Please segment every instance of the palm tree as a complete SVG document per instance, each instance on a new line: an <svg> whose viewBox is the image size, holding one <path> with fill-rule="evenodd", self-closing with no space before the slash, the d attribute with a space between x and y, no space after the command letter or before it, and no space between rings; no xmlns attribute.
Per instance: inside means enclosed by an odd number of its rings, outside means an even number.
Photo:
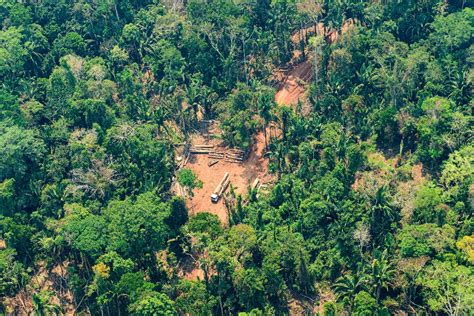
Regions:
<svg viewBox="0 0 474 316"><path fill-rule="evenodd" d="M396 216L396 209L392 205L389 198L388 193L388 186L384 185L378 189L373 198L372 198L370 210L371 216L371 231L373 238L374 236L373 242L378 242L379 233L381 234L385 231L386 225L394 220Z"/></svg>
<svg viewBox="0 0 474 316"><path fill-rule="evenodd" d="M291 108L290 108L286 106L281 106L278 108L279 112L279 117L281 125L282 135L284 140L286 141L287 133L290 122L292 118L292 113Z"/></svg>
<svg viewBox="0 0 474 316"><path fill-rule="evenodd" d="M268 150L267 136L267 132L266 128L272 116L271 113L272 108L273 108L275 103L274 99L273 94L264 92L259 96L258 101L258 108L259 114L263 121L263 128L265 140L265 150Z"/></svg>
<svg viewBox="0 0 474 316"><path fill-rule="evenodd" d="M353 305L356 294L360 291L366 289L367 279L359 274L347 274L340 277L336 282L334 286L337 297L342 300L347 300L349 312Z"/></svg>
<svg viewBox="0 0 474 316"><path fill-rule="evenodd" d="M382 220L386 218L390 219L394 219L394 212L389 200L388 195L388 189L387 184L379 188L373 198L372 202L372 206L371 210L373 219L376 220Z"/></svg>
<svg viewBox="0 0 474 316"><path fill-rule="evenodd" d="M279 143L275 144L274 149L271 153L270 158L274 161L277 172L278 178L280 178L282 173L286 170L286 155L288 151L288 149L285 144L281 143L283 142L277 142Z"/></svg>
<svg viewBox="0 0 474 316"><path fill-rule="evenodd" d="M380 299L381 290L383 289L388 290L395 273L395 269L393 267L393 263L389 262L388 257L387 250L384 250L382 254L377 256L372 260L371 269L371 285L374 291L377 302L378 303Z"/></svg>

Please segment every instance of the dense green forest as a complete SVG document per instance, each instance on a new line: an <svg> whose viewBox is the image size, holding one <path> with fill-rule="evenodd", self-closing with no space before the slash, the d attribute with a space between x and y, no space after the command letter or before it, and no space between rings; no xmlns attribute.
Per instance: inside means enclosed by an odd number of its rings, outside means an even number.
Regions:
<svg viewBox="0 0 474 316"><path fill-rule="evenodd" d="M474 308L474 149L472 124L474 65L474 2L469 0L250 0L41 0L0 0L0 314L154 315L472 315ZM192 216L183 199L169 191L177 170L175 144L186 140L204 118L218 120L223 128L221 137L230 147L251 148L253 136L264 130L270 172L276 180L265 194L238 197L225 224L204 209ZM274 70L299 62L311 62L312 75L304 105L284 106L276 105ZM203 277L183 278L181 263L191 258L197 262ZM190 171L178 173L178 180L195 187L203 184ZM294 43L293 35L312 26L315 30ZM267 136L265 126L274 125L279 132ZM304 52L295 59L294 50Z"/></svg>

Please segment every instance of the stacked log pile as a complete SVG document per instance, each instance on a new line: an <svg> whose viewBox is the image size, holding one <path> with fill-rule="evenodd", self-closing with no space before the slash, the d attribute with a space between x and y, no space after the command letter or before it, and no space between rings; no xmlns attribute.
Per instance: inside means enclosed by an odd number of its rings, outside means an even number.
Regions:
<svg viewBox="0 0 474 316"><path fill-rule="evenodd" d="M229 149L225 152L215 151L215 146L211 144L199 144L190 146L189 153L194 154L207 154L209 159L208 166L210 167L218 163L218 161L225 158L226 162L238 163L243 162L246 158L246 154L243 150L237 149Z"/></svg>
<svg viewBox="0 0 474 316"><path fill-rule="evenodd" d="M230 162L239 163L244 161L245 157L245 153L243 150L235 149L229 149L226 154L226 158L225 161Z"/></svg>
<svg viewBox="0 0 474 316"><path fill-rule="evenodd" d="M194 154L208 154L213 150L214 146L215 145L210 145L203 144L199 145L195 145L190 148L190 152Z"/></svg>
<svg viewBox="0 0 474 316"><path fill-rule="evenodd" d="M223 159L225 154L226 153L220 152L209 152L208 157L208 158L215 159Z"/></svg>

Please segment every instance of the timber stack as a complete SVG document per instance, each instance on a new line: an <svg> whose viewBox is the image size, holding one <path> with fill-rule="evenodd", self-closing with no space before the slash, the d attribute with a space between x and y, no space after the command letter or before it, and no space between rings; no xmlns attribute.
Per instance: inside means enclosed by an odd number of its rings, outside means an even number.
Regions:
<svg viewBox="0 0 474 316"><path fill-rule="evenodd" d="M238 162L243 162L245 158L245 153L243 150L237 149L229 149L226 153L226 157L225 161L229 162L240 163Z"/></svg>
<svg viewBox="0 0 474 316"><path fill-rule="evenodd" d="M190 152L194 154L209 154L212 150L213 152L214 145L210 145L203 144L199 145L194 145L190 148Z"/></svg>
<svg viewBox="0 0 474 316"><path fill-rule="evenodd" d="M208 158L215 159L223 159L225 154L224 152L209 152L208 157Z"/></svg>

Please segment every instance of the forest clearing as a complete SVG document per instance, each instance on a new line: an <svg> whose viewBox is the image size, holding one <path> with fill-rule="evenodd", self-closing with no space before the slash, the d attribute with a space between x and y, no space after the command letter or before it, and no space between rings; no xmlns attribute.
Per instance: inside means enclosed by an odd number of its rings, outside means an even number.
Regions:
<svg viewBox="0 0 474 316"><path fill-rule="evenodd" d="M248 187L257 179L266 186L271 184L273 177L268 170L269 159L264 157L265 153L265 144L264 133L261 131L252 137L252 145L243 162L230 162L226 159L215 159L206 152L200 153L191 153L183 167L190 168L203 183L202 188L194 188L192 197L186 196L186 203L192 215L201 212L209 212L218 216L222 223L227 224L228 211L225 205L225 198L215 203L209 198L222 177L228 171L231 178L231 187L235 195L246 195ZM275 101L278 105L295 106L300 100L304 105L306 102L306 93L307 86L311 79L313 68L311 60L301 60L301 50L295 49L292 60L286 70L276 70L275 79L279 81L275 95ZM215 122L212 127L213 135L206 130L203 134L192 134L189 141L191 148L195 145L202 146L212 146L212 152L224 153L229 149L225 142L216 137L221 132L217 126L219 122ZM303 30L296 31L292 37L295 44L299 41L300 35L309 36L314 32L314 26ZM306 56L312 56L307 48Z"/></svg>
<svg viewBox="0 0 474 316"><path fill-rule="evenodd" d="M208 212L217 215L223 224L228 224L228 211L225 205L225 197L220 199L217 203L212 202L210 197L214 190L225 173L228 172L230 176L230 185L235 194L246 195L248 187L257 179L263 184L268 186L272 181L273 177L268 171L268 167L269 159L264 157L265 149L265 144L263 131L253 137L254 142L249 152L241 162L231 162L224 158L218 159L216 164L209 166L210 161L217 161L214 158L210 158L207 153L201 154L191 153L187 163L183 167L190 168L203 183L202 188L194 188L192 197L187 196L186 203L191 215L201 212ZM191 136L191 144L204 144L213 146L213 151L225 153L229 148L224 145L223 141L215 138L204 138L201 134L196 134ZM224 194L228 196L231 189L229 187Z"/></svg>
<svg viewBox="0 0 474 316"><path fill-rule="evenodd" d="M472 0L378 1L279 0L245 1L223 0L96 0L92 1L54 0L28 1L0 0L0 315L141 316L219 316L306 315L311 316L470 315L474 309L474 137L473 125L474 57L474 8Z"/></svg>

